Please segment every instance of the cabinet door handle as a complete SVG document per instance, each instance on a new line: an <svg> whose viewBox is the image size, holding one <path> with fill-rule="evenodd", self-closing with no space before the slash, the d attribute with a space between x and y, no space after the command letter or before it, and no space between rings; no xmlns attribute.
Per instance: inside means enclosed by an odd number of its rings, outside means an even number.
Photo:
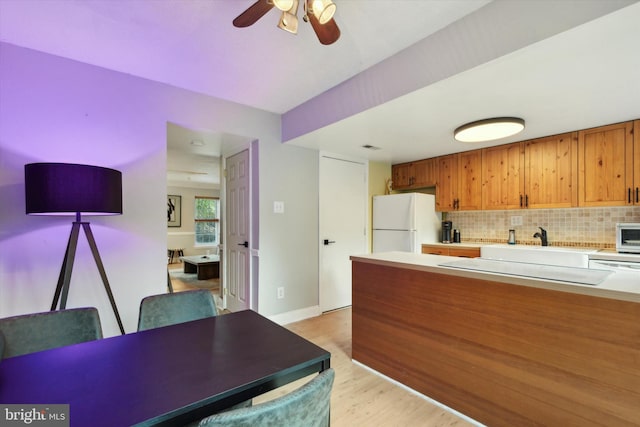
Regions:
<svg viewBox="0 0 640 427"><path fill-rule="evenodd" d="M528 195L525 195L525 208L528 208Z"/></svg>
<svg viewBox="0 0 640 427"><path fill-rule="evenodd" d="M631 199L631 188L628 188L628 203L630 204L632 200Z"/></svg>
<svg viewBox="0 0 640 427"><path fill-rule="evenodd" d="M520 206L522 209L523 205L523 197L524 196L520 195Z"/></svg>
<svg viewBox="0 0 640 427"><path fill-rule="evenodd" d="M640 201L640 187L636 187L636 203L639 203Z"/></svg>

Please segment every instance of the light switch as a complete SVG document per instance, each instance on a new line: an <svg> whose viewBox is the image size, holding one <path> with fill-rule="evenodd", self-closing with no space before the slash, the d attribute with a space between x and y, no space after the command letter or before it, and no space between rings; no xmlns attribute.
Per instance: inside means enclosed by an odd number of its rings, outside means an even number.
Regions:
<svg viewBox="0 0 640 427"><path fill-rule="evenodd" d="M273 204L273 212L276 213L284 213L284 202L282 201L274 201Z"/></svg>

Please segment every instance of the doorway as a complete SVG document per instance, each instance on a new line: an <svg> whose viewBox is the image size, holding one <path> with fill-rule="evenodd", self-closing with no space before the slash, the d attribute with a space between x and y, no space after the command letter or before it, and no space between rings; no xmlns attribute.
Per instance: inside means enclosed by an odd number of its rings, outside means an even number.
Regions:
<svg viewBox="0 0 640 427"><path fill-rule="evenodd" d="M221 308L227 308L225 289L229 280L227 261L229 254L225 251L230 244L227 234L227 187L223 172L228 159L244 151L251 153L252 139L242 136L187 127L167 121L167 193L180 196L181 206L179 226L168 224L167 233L167 249L181 249L183 255L195 255L220 254L220 275L218 282L221 293L218 303ZM203 196L220 197L219 237L214 247L199 246L195 244L194 221L194 196ZM240 206L244 211L240 214L248 224L252 216L249 203ZM175 256L173 269L182 269L179 258ZM248 161L241 166L245 168L242 173L250 175ZM252 277L243 277L247 282L247 292ZM249 185L241 191L251 194ZM167 280L172 280L169 274ZM252 160L257 164L257 159Z"/></svg>
<svg viewBox="0 0 640 427"><path fill-rule="evenodd" d="M352 305L350 255L361 254L367 252L367 233L366 229L367 213L367 182L366 161L357 160L321 153L319 172L319 245L319 304L322 312L333 310Z"/></svg>

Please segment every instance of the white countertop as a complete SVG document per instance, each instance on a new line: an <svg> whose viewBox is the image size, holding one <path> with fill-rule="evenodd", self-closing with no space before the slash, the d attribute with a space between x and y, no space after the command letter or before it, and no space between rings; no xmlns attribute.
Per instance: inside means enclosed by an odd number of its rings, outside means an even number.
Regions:
<svg viewBox="0 0 640 427"><path fill-rule="evenodd" d="M604 281L597 285L586 285L503 274L459 269L440 266L440 264L461 259L457 257L400 252L387 252L352 256L351 261L357 261L425 271L431 272L493 281L580 294L596 296L627 301L640 302L640 273L628 271L613 271ZM613 253L609 255L623 255Z"/></svg>

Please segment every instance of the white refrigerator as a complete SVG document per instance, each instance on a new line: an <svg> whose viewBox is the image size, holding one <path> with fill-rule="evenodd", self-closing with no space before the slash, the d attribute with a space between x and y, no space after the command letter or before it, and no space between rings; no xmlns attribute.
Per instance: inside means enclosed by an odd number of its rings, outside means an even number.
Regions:
<svg viewBox="0 0 640 427"><path fill-rule="evenodd" d="M435 196L421 193L403 193L399 194L373 196L373 252L401 251L406 252L421 253L421 243L433 243L438 242L441 228L441 214L435 210Z"/></svg>

